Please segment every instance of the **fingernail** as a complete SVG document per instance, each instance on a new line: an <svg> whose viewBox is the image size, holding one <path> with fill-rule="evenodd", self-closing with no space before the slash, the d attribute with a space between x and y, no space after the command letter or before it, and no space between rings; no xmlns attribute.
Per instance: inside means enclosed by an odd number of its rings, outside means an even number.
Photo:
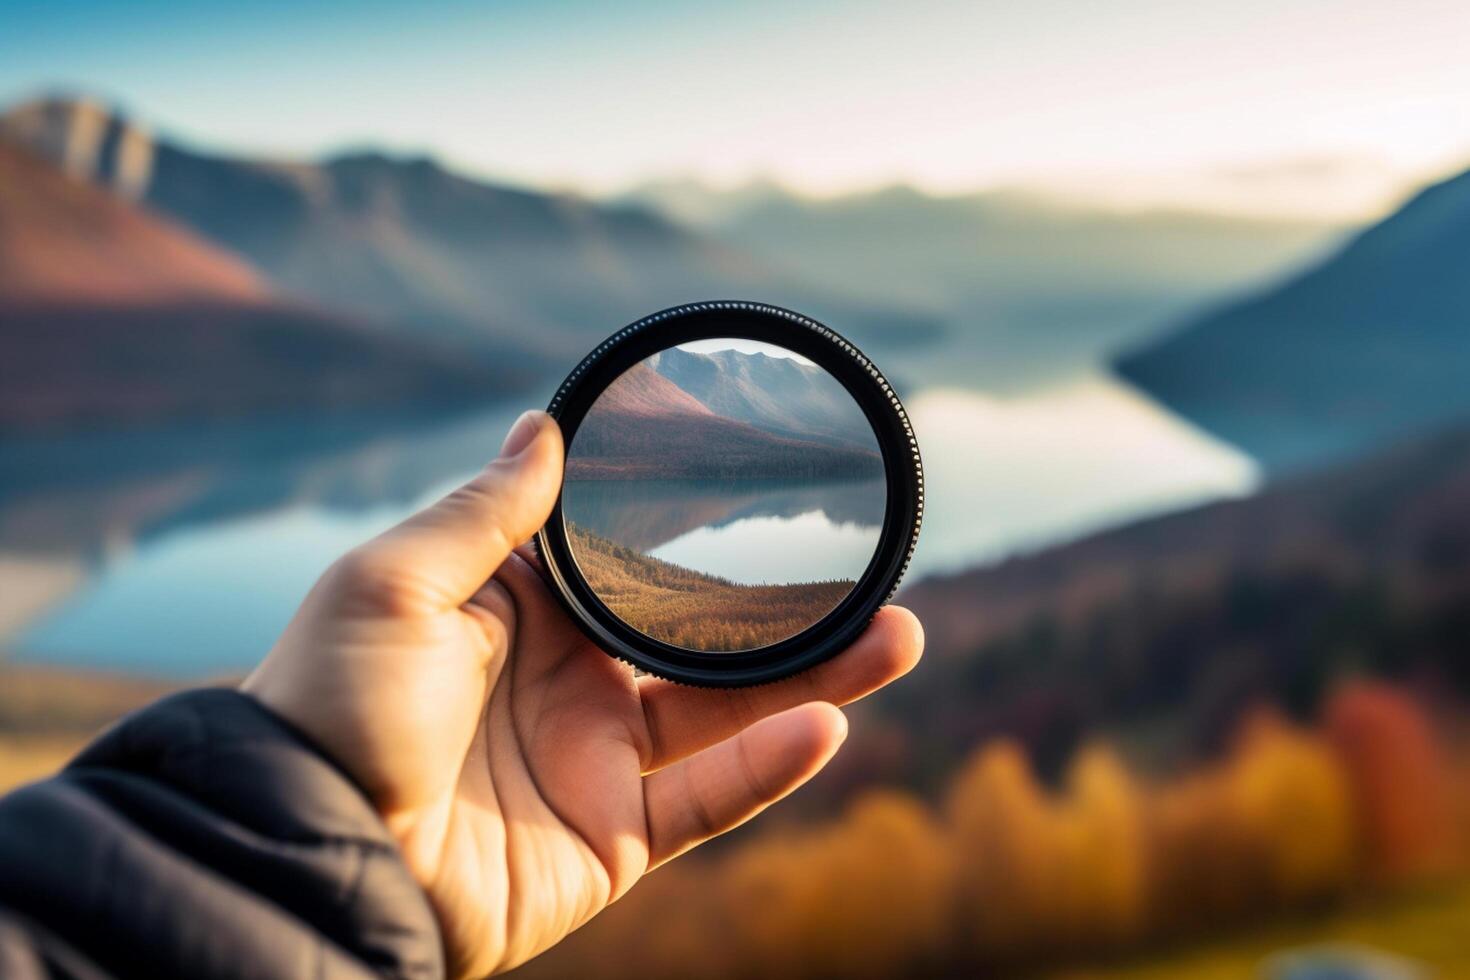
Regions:
<svg viewBox="0 0 1470 980"><path fill-rule="evenodd" d="M499 457L503 459L515 456L531 444L540 430L540 418L544 413L536 411L526 411L519 416L507 435L500 450Z"/></svg>

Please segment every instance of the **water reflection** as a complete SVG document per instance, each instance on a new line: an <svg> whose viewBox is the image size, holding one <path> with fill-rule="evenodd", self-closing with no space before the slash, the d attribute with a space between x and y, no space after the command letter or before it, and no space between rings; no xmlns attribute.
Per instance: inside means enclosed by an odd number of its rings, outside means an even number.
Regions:
<svg viewBox="0 0 1470 980"><path fill-rule="evenodd" d="M833 525L879 526L882 522L886 496L882 480L829 481L825 482L762 480L735 482L707 480L647 480L632 482L598 482L595 493L568 492L562 502L567 519L641 551L651 551L699 528L724 527L738 520L757 517L791 518L818 511Z"/></svg>
<svg viewBox="0 0 1470 980"><path fill-rule="evenodd" d="M742 584L780 584L850 578L863 569L875 551L884 514L886 487L881 479L831 482L674 480L598 483L596 493L568 493L563 503L566 519L599 535L656 558Z"/></svg>
<svg viewBox="0 0 1470 980"><path fill-rule="evenodd" d="M0 652L30 659L189 677L248 669L270 645L317 574L339 554L465 478L493 455L521 403L462 418L348 424L205 429L123 437L0 443ZM1251 490L1257 477L1251 462L1109 379L1089 377L1023 398L999 399L958 391L919 393L908 404L926 454L926 526L909 578L986 561L1147 514ZM800 496L736 497L697 502L665 527L718 529L756 516L794 518L811 511ZM871 495L850 484L827 495L821 512L836 524L880 525ZM654 550L678 537L644 530L641 544Z"/></svg>

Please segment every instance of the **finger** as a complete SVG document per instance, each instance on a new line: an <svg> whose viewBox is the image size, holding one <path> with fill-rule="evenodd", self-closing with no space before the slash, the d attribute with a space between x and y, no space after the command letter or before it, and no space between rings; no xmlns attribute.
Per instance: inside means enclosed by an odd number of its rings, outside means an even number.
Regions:
<svg viewBox="0 0 1470 980"><path fill-rule="evenodd" d="M844 652L812 669L779 682L754 688L721 689L693 688L651 677L639 678L639 691L646 729L644 772L655 771L727 738L761 718L805 702L823 701L839 705L854 701L902 676L916 665L923 649L923 631L916 617L903 607L882 607L864 633Z"/></svg>
<svg viewBox="0 0 1470 980"><path fill-rule="evenodd" d="M829 761L846 737L847 727L843 713L831 704L819 702L801 705L764 719L724 741L643 779L645 808L649 834L649 868L654 867L700 843L740 825L807 781Z"/></svg>
<svg viewBox="0 0 1470 980"><path fill-rule="evenodd" d="M397 586L410 585L416 594L447 607L458 606L474 595L517 545L528 539L544 524L556 500L562 474L563 446L558 424L543 412L526 412L512 428L499 457L466 484L353 552L347 566L367 577L385 579Z"/></svg>

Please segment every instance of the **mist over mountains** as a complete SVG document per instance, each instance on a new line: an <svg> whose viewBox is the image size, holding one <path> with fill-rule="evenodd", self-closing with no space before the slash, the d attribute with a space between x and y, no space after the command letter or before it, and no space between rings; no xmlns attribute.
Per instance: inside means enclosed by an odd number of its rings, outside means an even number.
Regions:
<svg viewBox="0 0 1470 980"><path fill-rule="evenodd" d="M1340 236L1342 228L1325 222L1263 219L1180 211L1128 213L1065 203L1030 192L1003 190L937 197L903 185L828 199L804 198L767 182L719 192L687 180L649 184L623 198L657 209L726 243L765 258L844 295L875 298L930 310L951 324L950 342L909 369L935 379L1013 391L1095 362L1107 352L1150 335L1160 323L1181 316L1200 302L1274 276L1316 255Z"/></svg>
<svg viewBox="0 0 1470 980"><path fill-rule="evenodd" d="M7 316L5 426L138 425L202 415L484 401L546 383L617 325L682 300L743 295L789 304L828 320L880 355L898 379L1016 393L1119 357L1118 374L1279 472L1315 466L1470 414L1467 246L1470 242L1466 176L1436 186L1323 261L1342 229L1319 223L1170 212L1118 214L1006 191L936 198L902 186L817 202L765 184L722 193L680 183L652 185L616 203L508 187L460 176L429 160L361 151L306 164L197 152L85 100L43 99L0 114L7 186L0 188L0 305ZM816 424L843 395L836 386L785 390L778 372L800 375L799 362L732 362L721 369L686 352L668 352L657 370L730 418L778 435L821 441ZM859 423L836 441L867 434Z"/></svg>

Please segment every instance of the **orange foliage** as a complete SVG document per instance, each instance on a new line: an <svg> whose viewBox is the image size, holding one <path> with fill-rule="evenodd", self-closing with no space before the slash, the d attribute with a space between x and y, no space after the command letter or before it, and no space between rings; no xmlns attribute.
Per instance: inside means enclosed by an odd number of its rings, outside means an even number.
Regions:
<svg viewBox="0 0 1470 980"><path fill-rule="evenodd" d="M1345 684L1332 698L1325 713L1328 736L1348 769L1364 834L1369 872L1378 879L1390 881L1441 873L1456 864L1458 846L1453 808L1454 791L1449 769L1423 713L1409 697L1385 685L1357 682Z"/></svg>
<svg viewBox="0 0 1470 980"><path fill-rule="evenodd" d="M724 887L733 914L728 925L737 934L747 970L758 975L884 977L938 954L946 942L951 873L944 836L925 806L903 794L882 791L861 798L843 820L830 827L760 841L734 857L727 866Z"/></svg>

